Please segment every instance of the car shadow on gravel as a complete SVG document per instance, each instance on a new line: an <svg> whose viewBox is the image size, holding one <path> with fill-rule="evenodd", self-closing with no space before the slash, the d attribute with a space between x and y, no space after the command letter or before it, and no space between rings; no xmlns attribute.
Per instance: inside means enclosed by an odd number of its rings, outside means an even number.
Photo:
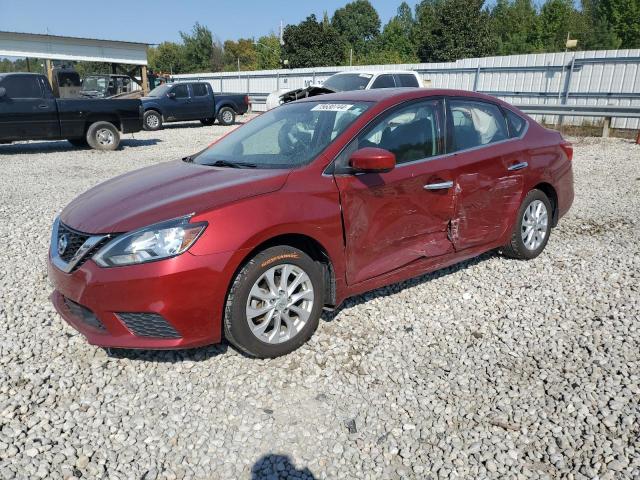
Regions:
<svg viewBox="0 0 640 480"><path fill-rule="evenodd" d="M72 145L65 140L60 141L21 143L4 145L0 145L0 158L4 155L13 155L36 154L62 152L68 152L84 150L90 151L89 147L84 148L80 147L76 147ZM145 139L123 138L117 151L123 148L153 146L163 141L159 139Z"/></svg>
<svg viewBox="0 0 640 480"><path fill-rule="evenodd" d="M294 478L304 480L315 480L316 478L308 468L297 469L293 464L289 456L281 454L268 454L263 456L253 464L251 471L251 480L284 479Z"/></svg>
<svg viewBox="0 0 640 480"><path fill-rule="evenodd" d="M217 122L213 125L206 126L197 121L194 122L186 122L166 123L162 125L162 130L182 129L187 128L205 128L214 126L217 127L224 127ZM237 119L233 124L228 126L237 126L242 125L248 121L248 119L242 120Z"/></svg>
<svg viewBox="0 0 640 480"><path fill-rule="evenodd" d="M404 290L442 277L468 268L500 255L496 250L494 250L470 259L439 270L387 286L353 297L347 299L335 310L323 312L321 319L326 322L331 322L340 314L343 309L353 307L368 302L377 298L384 297L398 293Z"/></svg>
<svg viewBox="0 0 640 480"><path fill-rule="evenodd" d="M227 343L221 343L205 347L180 350L146 350L124 349L105 349L105 352L109 358L116 359L126 359L147 362L170 363L178 363L186 361L204 361L225 354L229 347Z"/></svg>

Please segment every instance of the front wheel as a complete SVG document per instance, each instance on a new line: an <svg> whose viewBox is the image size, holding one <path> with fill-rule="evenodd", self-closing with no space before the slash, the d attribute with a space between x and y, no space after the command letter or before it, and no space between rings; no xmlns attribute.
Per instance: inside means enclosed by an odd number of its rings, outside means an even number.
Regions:
<svg viewBox="0 0 640 480"><path fill-rule="evenodd" d="M262 358L272 358L290 353L306 342L317 328L324 301L323 272L321 266L300 250L287 246L275 246L267 249L258 254L247 263L236 276L227 298L224 316L224 334L227 340L242 351L252 356Z"/></svg>
<svg viewBox="0 0 640 480"><path fill-rule="evenodd" d="M510 243L503 248L503 253L507 256L518 259L532 259L538 256L544 249L548 241L551 230L552 206L547 196L541 190L532 190L526 196L518 212L518 216L513 231Z"/></svg>
<svg viewBox="0 0 640 480"><path fill-rule="evenodd" d="M116 150L120 143L120 137L118 129L113 124L103 121L93 123L88 129L86 136L87 142L93 149L107 151Z"/></svg>
<svg viewBox="0 0 640 480"><path fill-rule="evenodd" d="M143 120L143 125L145 130L150 131L156 131L162 128L162 117L159 112L153 110L149 110L144 113Z"/></svg>
<svg viewBox="0 0 640 480"><path fill-rule="evenodd" d="M218 114L218 120L221 125L228 126L234 124L236 115L233 109L229 107L223 107Z"/></svg>

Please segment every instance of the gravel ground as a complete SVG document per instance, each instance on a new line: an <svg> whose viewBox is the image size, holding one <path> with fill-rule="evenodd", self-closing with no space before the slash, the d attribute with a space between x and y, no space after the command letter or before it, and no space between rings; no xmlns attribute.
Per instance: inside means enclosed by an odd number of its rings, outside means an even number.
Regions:
<svg viewBox="0 0 640 480"><path fill-rule="evenodd" d="M490 254L439 272L348 300L340 311L325 315L310 343L287 357L267 361L248 359L225 345L181 352L108 352L91 346L57 316L48 301L50 290L44 263L54 214L80 192L116 174L197 151L228 129L185 124L128 138L119 152L76 151L63 141L0 146L0 238L0 478L216 479L301 478L640 478L640 147L626 140L575 140L576 202L556 229L544 254L533 262L518 262Z"/></svg>

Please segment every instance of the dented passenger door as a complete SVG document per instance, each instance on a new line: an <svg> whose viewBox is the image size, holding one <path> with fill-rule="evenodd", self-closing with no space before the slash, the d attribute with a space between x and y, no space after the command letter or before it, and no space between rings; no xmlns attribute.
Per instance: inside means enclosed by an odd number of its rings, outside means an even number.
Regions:
<svg viewBox="0 0 640 480"><path fill-rule="evenodd" d="M448 151L453 153L452 160L456 170L455 189L455 212L451 225L451 238L457 251L478 245L488 244L496 240L504 234L519 206L524 184L523 174L528 165L519 139L510 138L505 119L501 109L493 103L467 98L455 98L447 101L448 111Z"/></svg>
<svg viewBox="0 0 640 480"><path fill-rule="evenodd" d="M346 272L348 284L354 284L396 270L424 257L433 257L452 252L453 246L448 236L448 227L454 212L454 178L449 166L449 158L444 156L444 105L441 99L430 99L402 105L384 114L350 144L336 160L334 175L340 194L344 226L346 255ZM367 147L379 148L395 153L397 166L387 173L357 173L349 168L349 157L355 151Z"/></svg>

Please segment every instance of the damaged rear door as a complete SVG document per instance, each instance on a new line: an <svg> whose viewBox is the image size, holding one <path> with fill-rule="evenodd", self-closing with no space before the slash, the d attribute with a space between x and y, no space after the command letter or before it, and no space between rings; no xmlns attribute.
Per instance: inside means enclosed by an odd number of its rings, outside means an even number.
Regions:
<svg viewBox="0 0 640 480"><path fill-rule="evenodd" d="M521 142L517 139L510 139L504 114L498 106L490 102L469 98L453 98L447 100L448 112L448 150L454 154L451 158L456 169L455 190L455 213L451 226L451 237L457 251L481 244L488 244L500 238L510 226L512 218L519 207L524 185L523 173L528 165Z"/></svg>
<svg viewBox="0 0 640 480"><path fill-rule="evenodd" d="M454 211L453 194L454 178L449 166L450 158L444 157L444 106L442 98L409 102L385 113L348 145L335 161L334 175L340 194L344 225L346 248L346 274L348 284L354 284L400 268L422 258L439 256L453 251L453 246L448 237L448 227ZM391 172L354 174L349 168L349 157L354 151L367 147L383 148L396 154L396 166Z"/></svg>

